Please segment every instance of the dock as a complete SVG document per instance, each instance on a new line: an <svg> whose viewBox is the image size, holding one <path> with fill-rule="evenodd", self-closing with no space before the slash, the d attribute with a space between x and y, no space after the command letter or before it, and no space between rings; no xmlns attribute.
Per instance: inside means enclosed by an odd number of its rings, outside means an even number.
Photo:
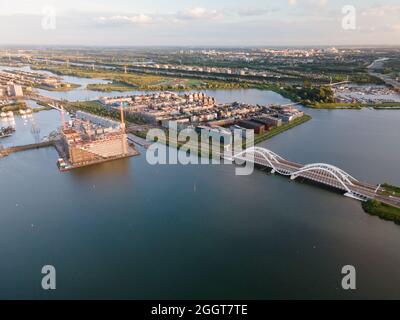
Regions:
<svg viewBox="0 0 400 320"><path fill-rule="evenodd" d="M54 141L45 141L45 142L30 144L5 148L0 149L0 157L4 157L9 155L13 153L30 150L50 147L54 147Z"/></svg>
<svg viewBox="0 0 400 320"><path fill-rule="evenodd" d="M70 163L63 147L62 146L60 140L54 145L59 155L60 159L62 159L66 165L65 167L59 167L60 172L65 172L84 167L99 164L116 160L126 159L135 156L139 156L140 152L135 149L133 145L128 145L128 149L126 154L122 154L118 156L108 157L104 157L100 159L96 159L79 163L73 163L75 164Z"/></svg>
<svg viewBox="0 0 400 320"><path fill-rule="evenodd" d="M128 139L129 141L134 143L138 145L147 149L152 143L153 142L150 142L145 139L135 135L131 133L128 134Z"/></svg>

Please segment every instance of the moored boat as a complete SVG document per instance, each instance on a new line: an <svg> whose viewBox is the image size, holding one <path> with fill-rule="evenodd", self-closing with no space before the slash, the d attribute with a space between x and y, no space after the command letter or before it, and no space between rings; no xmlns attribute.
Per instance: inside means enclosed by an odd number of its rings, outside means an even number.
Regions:
<svg viewBox="0 0 400 320"><path fill-rule="evenodd" d="M16 130L12 127L10 126L8 127L1 127L0 130L0 138L3 138L11 136L15 131Z"/></svg>

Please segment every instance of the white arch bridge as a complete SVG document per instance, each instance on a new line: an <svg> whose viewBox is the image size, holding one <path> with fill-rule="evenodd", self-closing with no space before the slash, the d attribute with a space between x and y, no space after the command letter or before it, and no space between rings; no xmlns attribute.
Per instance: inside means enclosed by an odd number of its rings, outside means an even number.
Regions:
<svg viewBox="0 0 400 320"><path fill-rule="evenodd" d="M319 163L304 165L296 163L286 160L272 151L264 148L256 147L252 147L237 154L232 158L236 161L249 162L265 167L270 168L272 173L278 173L284 176L287 176L294 180L298 178L302 178L340 190L347 196L362 201L366 201L370 199L375 199L388 204L400 207L400 198L396 198L382 195L378 193L378 187L365 183L359 181L348 173L337 167L329 164Z"/></svg>

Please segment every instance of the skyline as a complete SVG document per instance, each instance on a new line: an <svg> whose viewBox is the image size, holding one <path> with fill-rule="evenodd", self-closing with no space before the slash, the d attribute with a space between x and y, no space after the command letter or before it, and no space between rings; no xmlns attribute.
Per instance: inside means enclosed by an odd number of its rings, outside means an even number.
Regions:
<svg viewBox="0 0 400 320"><path fill-rule="evenodd" d="M97 2L72 0L67 3L60 1L35 1L35 4L25 0L10 1L3 0L0 24L1 45L50 45L125 46L314 46L353 46L380 45L395 46L400 44L400 4L392 0L385 0L384 2L355 0L350 3L346 1L316 0L261 1L257 0L244 1L240 0L232 1L220 0L217 5L211 1L188 1L176 0L168 2L158 0L151 3L121 0L111 2L102 0ZM347 5L352 5L356 10L356 30L344 30L342 26L343 15L342 8ZM43 22L50 25L43 27Z"/></svg>

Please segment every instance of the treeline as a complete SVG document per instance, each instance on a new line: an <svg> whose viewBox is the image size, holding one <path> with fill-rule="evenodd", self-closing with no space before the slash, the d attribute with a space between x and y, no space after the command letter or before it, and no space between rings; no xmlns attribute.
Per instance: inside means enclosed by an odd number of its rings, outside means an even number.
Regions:
<svg viewBox="0 0 400 320"><path fill-rule="evenodd" d="M7 112L11 111L13 112L26 109L27 108L26 103L21 101L21 102L12 103L8 105L0 106L0 112Z"/></svg>
<svg viewBox="0 0 400 320"><path fill-rule="evenodd" d="M78 110L84 111L104 117L109 118L115 120L121 120L120 113L118 110L109 110L103 107L102 104L96 101L86 101L82 102L76 101L78 102L71 102L66 105L66 109L74 112ZM143 119L141 119L130 114L125 112L124 115L126 121L131 122L140 123L144 123Z"/></svg>
<svg viewBox="0 0 400 320"><path fill-rule="evenodd" d="M286 87L285 90L288 94L291 97L295 100L304 104L309 104L307 105L318 103L335 103L334 93L331 87L327 86L314 87L309 83L305 82L303 87L294 86Z"/></svg>

